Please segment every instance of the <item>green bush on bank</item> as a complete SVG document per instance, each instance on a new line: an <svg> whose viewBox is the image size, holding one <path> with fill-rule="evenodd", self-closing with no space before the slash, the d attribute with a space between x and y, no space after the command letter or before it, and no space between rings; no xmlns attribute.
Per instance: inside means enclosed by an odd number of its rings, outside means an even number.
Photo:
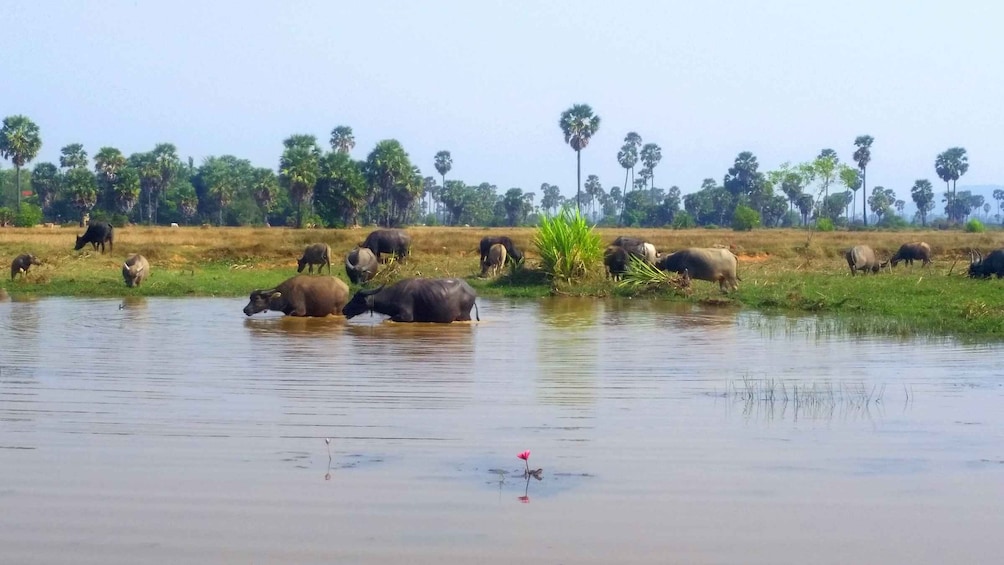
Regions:
<svg viewBox="0 0 1004 565"><path fill-rule="evenodd" d="M583 278L593 268L597 266L602 256L601 237L593 231L579 211L563 208L559 214L553 217L542 216L533 242L541 258L543 270L555 281L571 282Z"/></svg>

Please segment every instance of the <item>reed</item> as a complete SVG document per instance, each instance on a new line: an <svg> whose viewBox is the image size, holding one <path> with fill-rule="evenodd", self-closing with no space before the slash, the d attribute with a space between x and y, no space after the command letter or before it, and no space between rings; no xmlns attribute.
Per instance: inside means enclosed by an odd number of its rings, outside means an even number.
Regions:
<svg viewBox="0 0 1004 565"><path fill-rule="evenodd" d="M590 271L596 269L600 262L602 256L601 237L595 233L578 210L573 211L565 207L559 214L553 217L542 216L533 244L540 257L542 269L553 279L560 282L569 283L585 278Z"/></svg>

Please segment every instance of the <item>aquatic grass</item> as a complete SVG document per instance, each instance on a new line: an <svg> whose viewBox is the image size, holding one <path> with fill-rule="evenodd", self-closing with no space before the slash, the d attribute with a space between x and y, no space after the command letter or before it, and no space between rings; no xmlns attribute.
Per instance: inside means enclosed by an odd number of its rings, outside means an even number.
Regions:
<svg viewBox="0 0 1004 565"><path fill-rule="evenodd" d="M586 221L579 211L563 208L559 214L552 217L542 216L533 243L541 259L542 269L556 281L570 283L583 278L599 265L602 255L601 238Z"/></svg>
<svg viewBox="0 0 1004 565"><path fill-rule="evenodd" d="M661 270L646 261L631 255L626 271L617 285L621 289L629 289L635 292L643 290L653 291L658 290L666 290L684 295L688 294L690 290L690 277L685 274L681 275Z"/></svg>
<svg viewBox="0 0 1004 565"><path fill-rule="evenodd" d="M790 414L794 422L800 419L829 420L836 416L846 417L851 416L868 417L872 411L880 411L885 397L885 385L867 385L861 382L849 383L826 380L814 381L786 380L768 377L756 379L745 376L739 380L731 380L726 383L724 397L743 404L743 414L748 417L756 416L768 419L785 419ZM904 388L907 403L911 400L910 393Z"/></svg>

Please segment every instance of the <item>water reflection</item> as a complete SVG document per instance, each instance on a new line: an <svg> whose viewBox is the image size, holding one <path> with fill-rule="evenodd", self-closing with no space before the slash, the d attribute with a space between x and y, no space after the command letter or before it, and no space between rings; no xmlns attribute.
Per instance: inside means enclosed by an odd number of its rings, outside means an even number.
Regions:
<svg viewBox="0 0 1004 565"><path fill-rule="evenodd" d="M545 323L537 326L535 360L538 368L537 379L538 396L542 402L557 405L580 406L593 404L596 399L595 391L600 351L601 334L588 330L596 325L603 307L603 302L591 299L561 297L539 301L539 318Z"/></svg>
<svg viewBox="0 0 1004 565"><path fill-rule="evenodd" d="M339 316L329 316L324 318L287 316L267 317L248 317L243 320L244 327L249 329L252 337L284 338L293 336L314 338L331 337L342 333L346 325L344 318Z"/></svg>

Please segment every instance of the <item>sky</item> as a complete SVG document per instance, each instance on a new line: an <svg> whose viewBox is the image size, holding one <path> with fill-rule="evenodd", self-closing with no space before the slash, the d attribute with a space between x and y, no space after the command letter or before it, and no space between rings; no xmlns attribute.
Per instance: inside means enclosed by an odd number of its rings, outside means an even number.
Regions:
<svg viewBox="0 0 1004 565"><path fill-rule="evenodd" d="M937 154L952 146L966 147L971 167L959 186L1004 184L1004 32L1004 3L960 1L561 1L193 1L105 0L94 2L1 0L3 55L0 59L0 117L23 113L39 125L44 146L35 162L58 162L60 147L78 141L92 157L103 146L115 146L128 155L168 141L198 165L206 156L230 154L276 169L284 138L297 133L314 134L325 149L334 126L352 126L357 143L352 156L363 160L379 140L397 138L424 175L438 176L432 162L438 150L449 150L454 160L450 178L536 192L545 181L574 196L576 181L575 156L557 125L561 112L578 103L589 104L601 119L599 130L582 153L582 176L597 174L606 190L624 183L624 173L615 156L630 130L661 146L663 159L655 170L655 185L694 193L706 177L720 181L740 151L753 151L763 171L813 159L822 148L832 148L849 164L857 135L874 136L867 185L891 188L907 203L914 180L924 178L943 188L932 167Z"/></svg>

